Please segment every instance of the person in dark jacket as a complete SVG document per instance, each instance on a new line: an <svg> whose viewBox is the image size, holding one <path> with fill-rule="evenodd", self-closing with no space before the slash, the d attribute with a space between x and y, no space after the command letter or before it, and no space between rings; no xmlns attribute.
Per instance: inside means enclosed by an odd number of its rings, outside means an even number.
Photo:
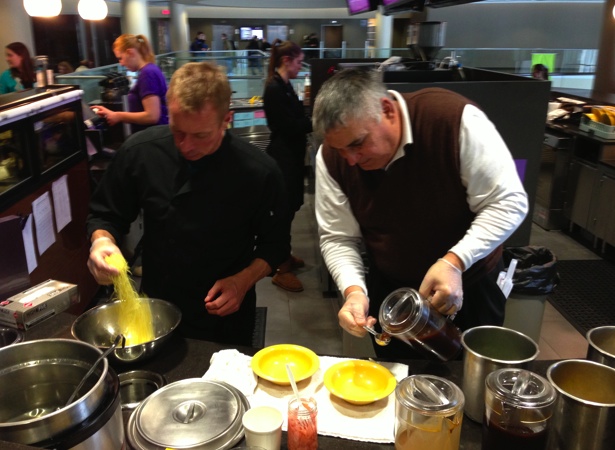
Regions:
<svg viewBox="0 0 615 450"><path fill-rule="evenodd" d="M196 35L195 40L191 43L190 47L190 51L193 52L198 52L207 51L209 50L209 46L206 41L206 37L204 33L202 31L198 31ZM194 53L193 53L194 56L199 55Z"/></svg>
<svg viewBox="0 0 615 450"><path fill-rule="evenodd" d="M260 75L262 71L260 48L260 44L258 36L254 35L247 45L246 48L248 56L248 67L249 65L251 75Z"/></svg>
<svg viewBox="0 0 615 450"><path fill-rule="evenodd" d="M301 69L304 57L303 52L298 45L290 41L286 41L272 47L267 81L263 98L268 127L271 131L270 143L266 152L276 160L283 173L289 205L288 234L295 214L303 204L305 163L307 136L312 130L311 120L305 114L303 105L294 90L290 81L296 78ZM303 260L289 254L287 260L278 269L272 280L274 284L286 290L296 292L304 290L300 281L291 270L304 266Z"/></svg>
<svg viewBox="0 0 615 450"><path fill-rule="evenodd" d="M179 331L185 337L238 345L251 345L256 315L256 282L266 276L288 257L290 245L286 229L286 203L282 176L275 162L252 145L226 132L233 114L229 111L231 88L227 78L219 66L203 62L185 64L173 74L167 94L171 124L151 127L130 137L118 151L91 199L87 230L91 245L88 267L99 284L109 284L118 271L106 263L105 256L120 252L119 244L139 212L143 208L144 226L142 257L143 267L142 289L145 295L175 303L183 313Z"/></svg>

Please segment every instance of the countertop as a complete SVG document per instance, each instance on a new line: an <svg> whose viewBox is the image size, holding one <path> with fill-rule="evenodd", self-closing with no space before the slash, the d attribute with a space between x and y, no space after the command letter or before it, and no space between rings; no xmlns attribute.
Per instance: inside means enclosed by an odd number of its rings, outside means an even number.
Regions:
<svg viewBox="0 0 615 450"><path fill-rule="evenodd" d="M140 369L153 371L164 375L168 383L188 378L200 377L208 370L210 358L216 352L230 347L212 342L186 339L176 334L162 347L160 352L152 358L141 363L127 364L114 363L113 366L117 373ZM446 378L461 386L462 368L462 361L458 360L445 363L423 360L399 360L397 361L408 365L410 374L432 374ZM26 340L49 338L71 338L70 327L76 316L67 313L63 313L51 318L26 332ZM385 444L367 443L319 435L319 448L323 450L359 450L394 449L394 444ZM472 421L464 416L461 434L460 450L481 450L481 425ZM548 367L555 361L533 361L528 369L544 376ZM28 446L0 441L0 447L4 450L21 450L34 448ZM246 347L240 347L236 349L244 354L253 355L258 349ZM286 437L283 433L281 450L286 450ZM241 441L238 446L246 441Z"/></svg>

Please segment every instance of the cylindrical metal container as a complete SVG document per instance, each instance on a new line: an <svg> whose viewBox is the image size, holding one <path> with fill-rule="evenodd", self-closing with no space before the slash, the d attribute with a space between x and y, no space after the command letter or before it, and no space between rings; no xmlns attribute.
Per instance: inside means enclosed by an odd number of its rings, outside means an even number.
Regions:
<svg viewBox="0 0 615 450"><path fill-rule="evenodd" d="M544 378L536 374L523 369L509 368L503 368L490 373L486 378L485 413L483 427L482 450L545 450L550 422L556 397L556 392L552 385Z"/></svg>
<svg viewBox="0 0 615 450"><path fill-rule="evenodd" d="M548 368L547 377L559 394L556 403L549 435L547 450L613 450L615 443L615 369L606 366L593 361L581 360L563 360L552 365Z"/></svg>
<svg viewBox="0 0 615 450"><path fill-rule="evenodd" d="M400 382L395 391L396 400L395 445L396 450L433 450L438 449L455 450L459 449L461 428L463 416L464 396L461 390L452 382L446 379L431 375L411 375Z"/></svg>
<svg viewBox="0 0 615 450"><path fill-rule="evenodd" d="M15 344L23 341L24 335L22 331L12 328L4 327L0 327L0 348Z"/></svg>
<svg viewBox="0 0 615 450"><path fill-rule="evenodd" d="M539 352L538 345L530 338L519 332L502 327L492 326L481 326L466 330L462 335L461 341L464 349L463 362L463 373L462 390L466 399L464 411L469 418L477 422L482 422L485 408L485 379L488 374L498 369L510 367L526 368L529 362L535 359Z"/></svg>
<svg viewBox="0 0 615 450"><path fill-rule="evenodd" d="M120 387L118 377L110 367L107 376L109 380L110 392L105 397L98 408L91 414L89 418L66 431L42 442L38 442L32 445L38 447L59 449L82 450L125 450L125 439L123 418L120 402Z"/></svg>
<svg viewBox="0 0 615 450"><path fill-rule="evenodd" d="M461 352L461 332L452 322L432 307L428 300L422 297L416 290L409 288L400 288L389 294L382 303L379 312L379 323L385 333L407 344L428 356L445 361L453 359Z"/></svg>
<svg viewBox="0 0 615 450"><path fill-rule="evenodd" d="M126 431L128 442L134 450L163 450L167 448L201 450L214 450L230 448L244 438L244 429L242 423L243 414L251 407L246 397L236 388L226 383L198 378L177 381L157 390L137 406L130 416Z"/></svg>
<svg viewBox="0 0 615 450"><path fill-rule="evenodd" d="M0 439L25 444L40 442L62 433L90 418L105 400L110 391L110 382L108 362L106 358L100 363L81 389L75 401L65 407L65 405L73 391L102 352L95 347L86 343L65 339L46 339L19 343L0 349L0 386L11 387L0 390Z"/></svg>
<svg viewBox="0 0 615 450"><path fill-rule="evenodd" d="M438 52L445 44L446 27L447 22L426 21L428 22L416 22L408 25L407 32L407 46L414 52L418 59L425 61L430 61L434 59Z"/></svg>
<svg viewBox="0 0 615 450"><path fill-rule="evenodd" d="M127 410L133 410L143 401L157 390L166 385L166 380L164 376L154 372L143 370L135 370L119 374L121 402L122 409Z"/></svg>
<svg viewBox="0 0 615 450"><path fill-rule="evenodd" d="M589 345L587 355L587 359L615 368L615 326L603 326L589 330L586 335Z"/></svg>

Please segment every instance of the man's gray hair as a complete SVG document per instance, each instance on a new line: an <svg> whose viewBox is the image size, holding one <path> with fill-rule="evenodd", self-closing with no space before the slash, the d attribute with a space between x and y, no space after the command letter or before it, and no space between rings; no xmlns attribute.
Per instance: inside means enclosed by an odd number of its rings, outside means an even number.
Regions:
<svg viewBox="0 0 615 450"><path fill-rule="evenodd" d="M362 69L345 69L335 75L324 83L320 89L315 100L312 119L314 132L321 137L330 130L340 126L345 126L349 121L357 119L363 120L370 119L380 122L382 110L381 99L391 97L381 79L381 74L374 70L367 71Z"/></svg>

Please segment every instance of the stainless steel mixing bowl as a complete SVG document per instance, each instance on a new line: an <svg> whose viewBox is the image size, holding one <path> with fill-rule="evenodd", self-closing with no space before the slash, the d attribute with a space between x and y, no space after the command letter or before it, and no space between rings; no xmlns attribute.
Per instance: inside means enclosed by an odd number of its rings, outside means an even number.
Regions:
<svg viewBox="0 0 615 450"><path fill-rule="evenodd" d="M181 312L174 304L159 299L144 298L140 300L149 302L151 310L155 339L144 343L123 348L117 348L108 356L117 361L127 363L144 360L155 354L179 324L181 320ZM71 333L76 339L93 345L104 351L111 346L116 336L122 332L118 324L119 322L120 300L90 309L76 319L71 328Z"/></svg>

